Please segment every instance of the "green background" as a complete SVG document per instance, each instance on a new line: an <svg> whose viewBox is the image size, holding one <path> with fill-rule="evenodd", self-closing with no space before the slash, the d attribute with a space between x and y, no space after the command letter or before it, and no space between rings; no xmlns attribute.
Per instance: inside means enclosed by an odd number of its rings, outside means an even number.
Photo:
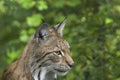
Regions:
<svg viewBox="0 0 120 80"><path fill-rule="evenodd" d="M35 32L36 28L44 21L45 22L50 26L54 25L62 21L66 18L67 20L67 24L64 30L64 38L70 43L71 49L71 55L73 58L75 62L75 66L73 68L67 75L63 77L59 77L59 80L120 80L120 0L0 0L0 75L1 75L4 69L10 64L14 61L15 61L18 56L20 56L30 36L31 35Z"/></svg>

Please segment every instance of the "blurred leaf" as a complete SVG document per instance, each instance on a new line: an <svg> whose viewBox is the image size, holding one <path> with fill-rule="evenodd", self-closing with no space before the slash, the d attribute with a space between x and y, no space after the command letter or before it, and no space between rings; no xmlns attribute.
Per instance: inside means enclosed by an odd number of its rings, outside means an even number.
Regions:
<svg viewBox="0 0 120 80"><path fill-rule="evenodd" d="M17 2L22 5L23 8L28 9L32 8L35 4L35 1L33 0L18 0Z"/></svg>
<svg viewBox="0 0 120 80"><path fill-rule="evenodd" d="M0 1L0 13L5 13L7 9L4 5L4 1Z"/></svg>
<svg viewBox="0 0 120 80"><path fill-rule="evenodd" d="M75 0L68 0L70 1L66 1L66 4L69 6L74 7L81 3L81 1L79 0L73 1Z"/></svg>
<svg viewBox="0 0 120 80"><path fill-rule="evenodd" d="M109 18L106 18L105 20L105 24L109 24L113 22L113 19Z"/></svg>
<svg viewBox="0 0 120 80"><path fill-rule="evenodd" d="M27 24L30 26L39 26L42 21L42 15L40 14L33 14L32 16L28 17L27 18Z"/></svg>
<svg viewBox="0 0 120 80"><path fill-rule="evenodd" d="M8 49L7 54L8 58L7 61L8 65L9 64L15 60L13 59L15 59L19 56L18 52L14 50L10 51Z"/></svg>
<svg viewBox="0 0 120 80"><path fill-rule="evenodd" d="M120 29L117 29L116 32L117 35L120 35Z"/></svg>
<svg viewBox="0 0 120 80"><path fill-rule="evenodd" d="M116 54L119 58L120 56L120 51L117 51Z"/></svg>
<svg viewBox="0 0 120 80"><path fill-rule="evenodd" d="M59 8L60 8L64 7L65 3L65 1L59 0L54 0L54 4L55 3L54 5L52 1L51 3L52 3L54 7Z"/></svg>
<svg viewBox="0 0 120 80"><path fill-rule="evenodd" d="M40 10L46 10L48 7L46 2L41 0L42 1L38 1L37 4L37 8Z"/></svg>
<svg viewBox="0 0 120 80"><path fill-rule="evenodd" d="M27 34L27 31L23 30L22 29L20 37L20 41L25 42L27 42L29 38Z"/></svg>
<svg viewBox="0 0 120 80"><path fill-rule="evenodd" d="M116 78L118 79L114 79L116 80L120 80L120 78Z"/></svg>
<svg viewBox="0 0 120 80"><path fill-rule="evenodd" d="M35 31L35 29L31 28L28 30L28 32L31 36Z"/></svg>
<svg viewBox="0 0 120 80"><path fill-rule="evenodd" d="M21 41L23 42L27 42L28 40L28 36L26 35L22 35L20 38Z"/></svg>
<svg viewBox="0 0 120 80"><path fill-rule="evenodd" d="M115 5L114 7L117 12L120 12L120 5Z"/></svg>
<svg viewBox="0 0 120 80"><path fill-rule="evenodd" d="M82 17L81 20L81 22L85 22L86 21L86 17Z"/></svg>

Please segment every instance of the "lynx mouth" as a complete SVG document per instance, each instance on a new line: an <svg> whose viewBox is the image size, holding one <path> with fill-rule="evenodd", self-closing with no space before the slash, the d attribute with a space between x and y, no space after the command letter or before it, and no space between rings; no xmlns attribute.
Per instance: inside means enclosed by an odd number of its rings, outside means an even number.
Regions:
<svg viewBox="0 0 120 80"><path fill-rule="evenodd" d="M67 74L69 70L67 69L54 69L56 74L59 75L63 76Z"/></svg>
<svg viewBox="0 0 120 80"><path fill-rule="evenodd" d="M68 71L68 70L56 69L55 69L57 72L64 73Z"/></svg>
<svg viewBox="0 0 120 80"><path fill-rule="evenodd" d="M54 69L55 71L58 75L62 75L62 76L67 74L70 69Z"/></svg>

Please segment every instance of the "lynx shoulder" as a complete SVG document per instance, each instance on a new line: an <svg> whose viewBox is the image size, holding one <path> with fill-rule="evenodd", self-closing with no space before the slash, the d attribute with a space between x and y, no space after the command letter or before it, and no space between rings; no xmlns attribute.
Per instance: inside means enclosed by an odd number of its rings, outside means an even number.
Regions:
<svg viewBox="0 0 120 80"><path fill-rule="evenodd" d="M70 47L68 43L62 36L62 32L65 26L66 22L67 21L64 21L56 25L49 29L48 28L47 24L42 24L31 37L23 52L23 53L20 58L10 65L4 72L2 76L1 80L53 80L58 77L56 76L58 75L63 75L67 74L67 73L71 68L73 66L74 62L70 55L70 51L69 49Z"/></svg>

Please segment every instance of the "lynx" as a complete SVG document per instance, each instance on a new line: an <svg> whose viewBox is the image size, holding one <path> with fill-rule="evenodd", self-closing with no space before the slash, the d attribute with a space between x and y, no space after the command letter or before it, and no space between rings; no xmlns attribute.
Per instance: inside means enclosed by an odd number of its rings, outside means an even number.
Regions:
<svg viewBox="0 0 120 80"><path fill-rule="evenodd" d="M71 69L74 64L74 62L70 55L70 51L69 49L70 47L68 43L62 36L62 32L65 26L66 22L67 21L64 21L56 25L49 29L46 23L43 23L30 38L30 39L23 52L23 53L19 59L18 59L7 68L4 72L2 76L1 80L55 80L57 77L57 75L63 75L67 74L67 72Z"/></svg>

